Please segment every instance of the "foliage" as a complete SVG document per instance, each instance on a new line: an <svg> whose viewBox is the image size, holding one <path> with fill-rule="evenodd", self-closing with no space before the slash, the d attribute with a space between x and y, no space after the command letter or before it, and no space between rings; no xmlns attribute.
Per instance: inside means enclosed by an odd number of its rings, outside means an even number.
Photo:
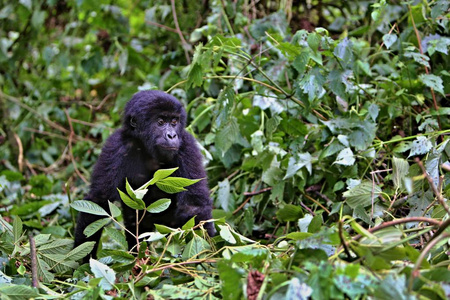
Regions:
<svg viewBox="0 0 450 300"><path fill-rule="evenodd" d="M109 298L248 299L318 299L343 298L410 299L415 298L446 299L450 293L449 250L450 143L449 106L449 1L204 1L136 1L27 1L2 1L0 7L0 211L0 296L8 300L35 297ZM138 233L142 241L134 256L128 252L119 208L111 202L110 213L82 199L87 189L89 175L100 151L102 141L120 124L120 114L126 101L139 89L165 89L185 103L190 121L187 129L197 137L208 164L208 176L215 208L213 213L218 234L211 239L192 219L179 229L157 226L156 232ZM165 198L149 206L141 201L149 184L171 192L182 192L191 182L170 176L174 170L163 170L142 187L119 192L124 203L134 209L161 212L170 204ZM106 216L85 229L88 235L104 228L98 258L80 266L78 261L94 247L90 242L73 249L72 235L76 209Z"/></svg>

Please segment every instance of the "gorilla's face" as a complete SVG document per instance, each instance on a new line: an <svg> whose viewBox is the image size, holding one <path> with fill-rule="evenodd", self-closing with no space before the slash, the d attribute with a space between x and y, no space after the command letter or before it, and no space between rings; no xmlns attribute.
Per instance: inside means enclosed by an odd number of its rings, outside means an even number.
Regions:
<svg viewBox="0 0 450 300"><path fill-rule="evenodd" d="M161 163L169 163L174 160L182 143L183 132L186 119L186 114L184 109L177 99L165 93L153 91L146 91L135 94L125 108L124 129L127 133L140 140L149 155Z"/></svg>

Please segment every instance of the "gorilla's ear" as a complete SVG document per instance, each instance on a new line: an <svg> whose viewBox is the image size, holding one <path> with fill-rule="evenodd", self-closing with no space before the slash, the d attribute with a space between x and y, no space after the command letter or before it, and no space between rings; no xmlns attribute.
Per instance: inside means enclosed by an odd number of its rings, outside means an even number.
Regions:
<svg viewBox="0 0 450 300"><path fill-rule="evenodd" d="M135 118L131 116L129 120L130 124L130 125L132 128L136 128L137 125L136 122Z"/></svg>

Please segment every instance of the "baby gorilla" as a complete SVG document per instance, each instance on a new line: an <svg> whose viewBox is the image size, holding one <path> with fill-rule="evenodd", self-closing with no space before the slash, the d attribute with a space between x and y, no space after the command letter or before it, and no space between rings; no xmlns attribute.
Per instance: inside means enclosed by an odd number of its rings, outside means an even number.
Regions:
<svg viewBox="0 0 450 300"><path fill-rule="evenodd" d="M202 156L196 145L195 139L184 129L186 124L186 113L180 102L172 96L160 91L142 91L135 94L125 107L122 127L113 133L107 140L96 164L92 175L90 191L85 199L92 201L109 211L108 200L112 202L120 199L117 188L125 192L125 179L133 188L137 188L149 181L157 170L178 167L178 169L172 176L182 177L192 179L206 178L206 172L203 167ZM204 179L189 187L186 191L174 194L167 194L152 184L143 199L147 206L153 202L162 198L171 198L170 207L163 212L154 214L147 212L144 219L139 225L139 232L153 231L155 223L175 228L182 226L190 219L195 216L196 223L203 220L211 219L212 204L206 179ZM81 212L78 217L75 233L75 247L87 241L99 241L101 231L87 239L83 232L86 226L102 217ZM136 216L135 211L126 205L122 205L124 222L127 229L134 233L136 232ZM204 225L210 236L215 236L215 229L213 223L209 222ZM136 244L136 240L132 235L127 234L127 240L130 248Z"/></svg>

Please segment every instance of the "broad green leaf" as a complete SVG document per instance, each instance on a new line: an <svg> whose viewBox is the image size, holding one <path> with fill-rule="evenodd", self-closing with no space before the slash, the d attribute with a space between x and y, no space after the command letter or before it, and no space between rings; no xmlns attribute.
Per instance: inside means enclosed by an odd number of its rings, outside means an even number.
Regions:
<svg viewBox="0 0 450 300"><path fill-rule="evenodd" d="M111 221L110 218L103 218L98 220L97 220L86 227L83 232L86 237L89 237L96 233L96 232L100 230Z"/></svg>
<svg viewBox="0 0 450 300"><path fill-rule="evenodd" d="M206 254L202 252L205 252L211 249L210 245L202 238L197 235L194 235L193 239L187 244L184 250L182 255L182 259L185 261L195 257L195 258L199 258L205 255Z"/></svg>
<svg viewBox="0 0 450 300"><path fill-rule="evenodd" d="M433 146L431 142L424 136L418 136L413 142L412 144L410 153L408 157L425 154L429 152Z"/></svg>
<svg viewBox="0 0 450 300"><path fill-rule="evenodd" d="M230 184L227 178L226 177L223 181L219 182L218 187L219 187L218 191L217 200L221 208L226 212L230 211L230 188L231 190Z"/></svg>
<svg viewBox="0 0 450 300"><path fill-rule="evenodd" d="M54 280L54 276L53 274L49 272L50 268L50 267L44 260L39 257L41 256L37 256L37 263L38 275L45 283L49 283L53 281Z"/></svg>
<svg viewBox="0 0 450 300"><path fill-rule="evenodd" d="M276 212L277 219L283 222L292 221L296 221L303 216L303 212L301 208L297 206L291 204L287 204L284 206Z"/></svg>
<svg viewBox="0 0 450 300"><path fill-rule="evenodd" d="M39 247L39 251L42 253L49 254L56 254L65 253L72 249L73 245L73 240L71 239L59 239L55 240L50 243L48 243Z"/></svg>
<svg viewBox="0 0 450 300"><path fill-rule="evenodd" d="M147 232L140 235L139 238L140 239L146 238L147 243L148 242L152 242L157 241L162 239L167 235L157 232Z"/></svg>
<svg viewBox="0 0 450 300"><path fill-rule="evenodd" d="M100 285L103 289L107 291L112 289L114 285L115 281L115 272L111 268L104 264L98 261L91 258L89 261L90 266L91 270L96 278L102 278L101 282L100 280Z"/></svg>
<svg viewBox="0 0 450 300"><path fill-rule="evenodd" d="M101 216L108 216L108 214L102 207L95 203L91 201L85 200L78 200L73 202L70 206L76 210L78 211Z"/></svg>
<svg viewBox="0 0 450 300"><path fill-rule="evenodd" d="M203 74L201 65L197 63L192 63L188 73L187 87L191 87L201 86L203 82Z"/></svg>
<svg viewBox="0 0 450 300"><path fill-rule="evenodd" d="M159 213L164 211L169 207L171 203L171 199L165 198L161 199L160 199L151 204L147 207L147 211L150 213Z"/></svg>
<svg viewBox="0 0 450 300"><path fill-rule="evenodd" d="M38 289L30 287L31 286L25 285L17 285L7 284L5 285L0 285L0 295L1 295L7 299L29 299L36 298L39 296Z"/></svg>
<svg viewBox="0 0 450 300"><path fill-rule="evenodd" d="M82 244L73 249L68 253L65 255L65 259L68 260L76 261L83 258L90 253L93 249L96 243L97 242L86 242Z"/></svg>
<svg viewBox="0 0 450 300"><path fill-rule="evenodd" d="M229 121L223 126L220 127L217 133L215 138L215 142L216 146L222 155L223 156L237 140L239 136L239 126L235 117L231 117Z"/></svg>
<svg viewBox="0 0 450 300"><path fill-rule="evenodd" d="M169 177L164 179L157 182L156 183L157 187L163 191L170 194L181 192L187 190L183 188L186 187L196 183L203 179L190 179L179 177Z"/></svg>
<svg viewBox="0 0 450 300"><path fill-rule="evenodd" d="M356 208L358 206L366 207L372 204L372 200L373 202L382 192L379 186L369 181L363 181L362 183L343 193L343 195L346 199L346 203L352 208Z"/></svg>
<svg viewBox="0 0 450 300"><path fill-rule="evenodd" d="M342 150L341 150L338 155L335 162L333 163L347 166L350 166L354 164L356 160L352 151L351 148L346 148Z"/></svg>
<svg viewBox="0 0 450 300"><path fill-rule="evenodd" d="M145 189L150 185L152 185L159 181L164 179L168 177L175 172L178 168L177 166L176 168L166 169L160 169L155 172L152 179L141 187L138 189Z"/></svg>
<svg viewBox="0 0 450 300"><path fill-rule="evenodd" d="M403 182L405 177L406 177L409 172L409 163L404 159L393 157L392 161L393 171L393 178L394 186L399 189L404 188L404 186Z"/></svg>
<svg viewBox="0 0 450 300"><path fill-rule="evenodd" d="M104 228L105 232L106 236L107 236L118 243L121 247L123 249L128 249L128 244L126 239L125 236L122 231L115 228L110 227L106 227Z"/></svg>
<svg viewBox="0 0 450 300"><path fill-rule="evenodd" d="M121 191L117 188L118 191L121 199L123 202L124 203L131 208L134 209L140 210L145 209L145 203L140 199L133 199Z"/></svg>
<svg viewBox="0 0 450 300"><path fill-rule="evenodd" d="M220 260L217 264L217 268L219 272L219 275L221 282L220 286L222 291L222 295L224 300L236 300L242 298L242 281L243 275L239 268L235 268L231 262L226 260Z"/></svg>
<svg viewBox="0 0 450 300"><path fill-rule="evenodd" d="M108 203L111 214L112 217L115 218L121 215L121 210L113 203L108 200Z"/></svg>
<svg viewBox="0 0 450 300"><path fill-rule="evenodd" d="M419 79L428 87L433 89L443 95L444 95L444 89L443 80L441 77L431 74L421 74L420 76L419 74Z"/></svg>
<svg viewBox="0 0 450 300"><path fill-rule="evenodd" d="M195 217L197 216L195 216L193 217L186 222L182 227L183 230L188 230L194 227L195 225Z"/></svg>
<svg viewBox="0 0 450 300"><path fill-rule="evenodd" d="M136 198L134 189L133 189L129 183L127 177L126 179L126 190L129 196L133 199L135 199Z"/></svg>
<svg viewBox="0 0 450 300"><path fill-rule="evenodd" d="M17 243L21 237L23 232L23 226L22 221L17 215L14 219L13 226L14 239L14 243Z"/></svg>
<svg viewBox="0 0 450 300"><path fill-rule="evenodd" d="M226 225L220 225L219 223L218 227L220 228L220 232L219 233L222 238L226 241L231 244L236 244L236 242L237 242L235 238L231 232L229 227Z"/></svg>
<svg viewBox="0 0 450 300"><path fill-rule="evenodd" d="M382 39L387 49L391 49L389 48L396 42L398 38L396 34L386 34L384 35L383 35Z"/></svg>

